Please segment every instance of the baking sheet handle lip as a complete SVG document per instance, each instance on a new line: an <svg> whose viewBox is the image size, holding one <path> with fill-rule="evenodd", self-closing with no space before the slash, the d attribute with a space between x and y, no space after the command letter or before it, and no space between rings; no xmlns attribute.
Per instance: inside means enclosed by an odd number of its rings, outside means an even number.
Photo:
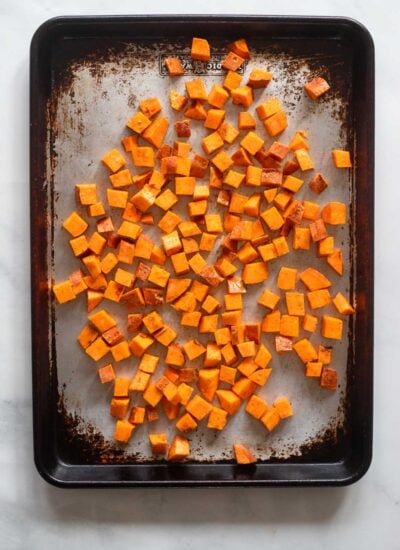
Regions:
<svg viewBox="0 0 400 550"><path fill-rule="evenodd" d="M199 22L203 21L212 22L236 21L245 20L249 22L267 22L318 25L336 25L342 27L348 27L351 33L359 34L363 38L365 45L369 50L374 51L374 41L371 33L363 23L353 18L345 16L276 15L248 14L213 14L205 16L201 14L144 14L140 15L83 15L75 16L67 15L55 16L44 21L36 30L31 39L31 50L59 28L71 24L79 27L83 25L105 23L113 24L118 23L143 22L147 21L154 22Z"/></svg>

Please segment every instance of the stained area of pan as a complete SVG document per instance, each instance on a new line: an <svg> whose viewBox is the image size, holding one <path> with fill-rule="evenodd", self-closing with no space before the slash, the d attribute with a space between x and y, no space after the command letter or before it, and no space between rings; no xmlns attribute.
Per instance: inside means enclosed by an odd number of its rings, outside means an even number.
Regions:
<svg viewBox="0 0 400 550"><path fill-rule="evenodd" d="M360 477L369 464L372 434L372 365L373 143L373 50L368 36L362 28L348 20L259 18L220 18L205 22L200 18L190 19L190 26L181 18L72 18L54 20L40 29L33 41L31 62L32 176L32 271L34 350L35 451L37 467L48 480L62 484L92 484L345 483ZM343 249L348 270L336 288L355 297L359 309L353 322L346 326L347 337L335 347L335 366L339 373L339 391L329 395L305 378L297 358L273 358L274 375L260 394L271 400L282 392L290 395L296 413L292 420L270 435L243 412L230 422L228 428L216 436L201 428L191 435L192 451L190 464L168 465L152 458L147 445L147 429L141 428L127 448L118 447L112 440L113 422L108 415L109 392L99 385L94 365L76 347L75 340L85 317L85 303L58 307L52 302L48 281L66 278L71 270L68 239L60 228L62 219L74 208L73 184L82 180L104 182L108 174L99 161L104 152L118 144L127 118L135 111L141 98L157 95L166 108L171 82L165 74L163 62L164 55L180 53L187 73L174 86L181 92L186 81L201 73L208 89L223 78L220 63L227 41L245 35L254 53L250 65L264 67L274 73L274 89L267 92L280 98L290 117L289 135L300 127L307 127L316 164L324 164L332 145L351 148L356 162L351 174L326 173L336 183L335 188L328 190L323 202L342 200L348 204L352 223L335 231L335 239ZM301 83L308 77L324 73L334 90L330 97L316 105L303 97ZM213 57L209 65L193 64L188 55L189 40L195 34L208 37L213 46ZM251 447L260 461L255 468L245 469L231 465L231 441L239 441ZM246 310L248 323L260 316L259 305ZM272 285L285 257L273 267L266 288ZM162 421L150 430L173 432L173 427ZM118 367L119 376L133 372L128 361ZM161 313L166 321L177 325L177 318L166 310ZM304 266L317 265L312 253L304 256ZM198 151L202 132L195 132L191 140ZM251 304L260 292L259 286L247 295ZM166 139L173 140L173 129Z"/></svg>

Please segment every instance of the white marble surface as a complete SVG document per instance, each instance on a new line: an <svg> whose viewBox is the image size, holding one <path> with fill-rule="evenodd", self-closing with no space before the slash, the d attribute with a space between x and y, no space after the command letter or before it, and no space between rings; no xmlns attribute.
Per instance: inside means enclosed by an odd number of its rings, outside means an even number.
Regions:
<svg viewBox="0 0 400 550"><path fill-rule="evenodd" d="M135 3L130 0L108 1L72 0L67 3L54 0L1 0L0 5L0 65L2 73L0 88L1 151L0 190L1 215L0 220L0 299L2 314L0 337L2 364L0 371L0 549L63 549L131 547L162 550L179 548L194 550L206 548L234 550L247 547L277 549L296 547L300 549L377 549L394 550L400 548L400 452L398 396L400 392L400 370L398 364L400 285L397 226L400 195L397 165L400 124L398 93L400 86L400 73L398 65L400 9L397 3L354 0L304 0L300 4L285 0L267 5L253 0L218 2L218 13L268 13L318 15L346 15L362 21L372 33L376 47L376 260L375 415L374 458L370 470L360 482L350 488L251 490L75 490L63 491L47 485L34 470L32 453L28 222L29 218L28 157L28 75L29 41L35 29L46 19L60 14L135 13ZM210 0L194 0L190 3L175 0L155 2L139 6L141 13L207 13L215 11L216 3Z"/></svg>

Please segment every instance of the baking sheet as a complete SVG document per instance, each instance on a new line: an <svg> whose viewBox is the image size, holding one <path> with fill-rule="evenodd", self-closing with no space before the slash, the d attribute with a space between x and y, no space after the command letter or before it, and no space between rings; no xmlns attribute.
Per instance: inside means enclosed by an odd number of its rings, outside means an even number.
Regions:
<svg viewBox="0 0 400 550"><path fill-rule="evenodd" d="M104 200L109 173L100 160L106 151L119 145L121 136L129 133L125 127L126 121L137 110L140 99L157 95L171 123L166 139L170 143L175 139L173 121L184 118L169 108L168 94L170 87L183 93L185 81L202 72L208 90L223 79L218 61L223 55L222 45L218 44L215 59L205 70L191 65L186 42L130 43L118 48L118 53L108 52L101 61L88 59L71 64L71 78L57 92L57 101L52 103L52 120L48 135L48 146L52 151L52 166L54 193L54 259L52 276L56 281L64 279L81 264L73 256L68 243L69 236L61 227L63 219L75 208L74 184L85 182L96 182ZM269 381L257 393L271 402L280 394L287 394L291 399L295 415L271 433L241 409L222 432L215 434L200 423L198 430L187 435L191 442L191 461L208 461L231 459L234 440L250 447L261 461L273 457L287 458L301 454L303 447L324 438L326 432L333 433L345 423L345 406L348 339L338 342L323 340L318 331L310 341L334 346L332 367L338 369L339 387L335 393L320 389L318 381L304 377L303 366L295 353L279 356L274 351L271 364L273 371ZM350 85L331 92L318 102L312 102L303 94L302 84L315 75L316 51L313 58L295 56L250 41L253 56L245 71L244 82L252 67L258 66L271 71L275 78L266 90L256 91L256 99L250 111L265 98L277 95L289 116L289 127L278 139L286 144L299 128L309 132L311 154L316 166L331 184L319 197L309 190L308 183L314 173L303 173L305 184L295 198L306 198L322 205L334 199L350 204L352 200L350 173L333 168L330 153L333 148L347 148L349 140L349 101L351 97L351 58L346 58L340 48L327 67L321 59L320 72L330 83L336 79L330 68L336 67ZM80 419L77 430L83 433L90 427L103 435L111 445L115 421L108 413L112 388L103 386L98 382L97 365L77 345L76 338L87 317L85 298L81 295L75 302L56 307L55 324L55 346L59 387L67 413ZM345 274L340 279L323 260L316 258L314 246L310 251L298 251L269 263L270 277L263 285L249 286L245 299L244 322L260 320L268 311L255 303L264 288L274 288L279 268L284 264L301 270L312 265L327 275L334 283L333 290L350 294L350 225L340 227L328 226L344 253ZM170 440L175 432L174 423L164 419L162 412L157 422L139 427L123 452L139 461L152 459L148 443L148 431L166 431ZM188 74L177 80L163 75L162 58L170 52L180 52L186 58ZM139 359L132 357L116 366L117 376L133 376ZM124 306L104 300L100 305L113 313L124 327L127 315ZM193 120L191 141L196 152L203 153L199 142L208 132ZM179 316L168 305L159 311L167 323L177 327ZM178 343L185 342L194 332L179 327ZM238 109L228 104L227 120L235 124ZM263 333L262 340L272 351L273 335ZM145 232L159 241L160 231L146 227ZM225 211L210 199L209 213ZM148 352L164 355L163 347L156 344ZM258 121L257 131L266 139L266 144L272 143ZM186 201L181 199L177 212L185 216ZM242 187L240 193L253 194L258 189ZM157 218L161 212L156 206L151 209ZM161 361L154 378L161 374L163 366ZM206 343L208 335L200 335L199 339ZM323 312L335 314L333 307ZM129 168L135 171L132 162L128 161ZM347 319L343 331L347 336ZM222 288L215 293L217 297L223 292ZM110 362L107 356L100 364ZM305 290L300 282L297 289ZM231 148L236 149L239 138ZM134 404L142 402L132 398Z"/></svg>

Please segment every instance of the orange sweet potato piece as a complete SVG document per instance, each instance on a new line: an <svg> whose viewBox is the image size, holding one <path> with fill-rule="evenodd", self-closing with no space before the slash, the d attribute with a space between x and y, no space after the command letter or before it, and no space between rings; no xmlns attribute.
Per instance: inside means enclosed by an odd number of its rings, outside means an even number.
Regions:
<svg viewBox="0 0 400 550"><path fill-rule="evenodd" d="M190 453L190 443L186 438L182 436L176 435L174 438L172 443L168 452L167 460L175 462L177 461L181 461L188 457Z"/></svg>
<svg viewBox="0 0 400 550"><path fill-rule="evenodd" d="M210 46L207 40L202 38L193 37L192 41L191 50L191 55L192 59L203 61L209 61L211 56L210 53Z"/></svg>
<svg viewBox="0 0 400 550"><path fill-rule="evenodd" d="M169 57L164 60L169 76L175 77L176 76L180 76L184 74L184 69L179 59L175 57Z"/></svg>
<svg viewBox="0 0 400 550"><path fill-rule="evenodd" d="M153 454L166 454L166 453L168 449L168 444L167 439L165 433L151 433L153 434L149 434L149 439L151 447L151 449Z"/></svg>
<svg viewBox="0 0 400 550"><path fill-rule="evenodd" d="M114 439L120 443L128 443L135 429L135 425L131 424L128 420L117 420L115 427L114 434Z"/></svg>
<svg viewBox="0 0 400 550"><path fill-rule="evenodd" d="M317 77L312 80L304 85L304 88L307 94L311 99L315 101L330 89L330 87L326 80L321 77Z"/></svg>
<svg viewBox="0 0 400 550"><path fill-rule="evenodd" d="M223 389L215 391L220 404L221 408L225 410L229 415L233 415L238 411L240 407L242 402L239 396L236 395L233 391L229 390L221 390Z"/></svg>
<svg viewBox="0 0 400 550"><path fill-rule="evenodd" d="M320 386L326 389L333 391L335 391L337 387L338 378L336 370L328 367L323 367L322 370L320 381Z"/></svg>
<svg viewBox="0 0 400 550"><path fill-rule="evenodd" d="M239 464L252 464L258 461L251 451L241 444L236 443L232 446L234 447L234 451L236 462Z"/></svg>
<svg viewBox="0 0 400 550"><path fill-rule="evenodd" d="M208 428L213 429L222 430L225 426L227 422L228 417L228 413L224 410L217 407L213 407L209 415L207 425Z"/></svg>

